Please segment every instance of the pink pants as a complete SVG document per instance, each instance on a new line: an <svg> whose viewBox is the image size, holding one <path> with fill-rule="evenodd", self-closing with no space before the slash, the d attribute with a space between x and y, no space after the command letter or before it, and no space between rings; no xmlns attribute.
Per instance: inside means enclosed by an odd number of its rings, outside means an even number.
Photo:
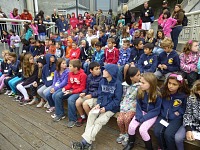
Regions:
<svg viewBox="0 0 200 150"><path fill-rule="evenodd" d="M2 75L0 78L0 89L1 91L4 85L4 81L6 77L4 76L6 75Z"/></svg>
<svg viewBox="0 0 200 150"><path fill-rule="evenodd" d="M146 121L141 124L135 120L135 115L134 117L130 123L129 126L128 133L131 135L135 135L135 132L138 126L140 125L140 127L139 126L139 131L141 136L144 141L149 141L150 139L150 135L148 134L148 130L152 127L155 122L157 118L157 116ZM146 114L143 110L143 115L144 115Z"/></svg>

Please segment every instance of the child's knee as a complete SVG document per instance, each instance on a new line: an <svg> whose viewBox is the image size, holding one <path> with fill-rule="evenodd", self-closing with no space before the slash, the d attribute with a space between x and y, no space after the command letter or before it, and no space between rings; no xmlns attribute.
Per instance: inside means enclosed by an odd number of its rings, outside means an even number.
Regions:
<svg viewBox="0 0 200 150"><path fill-rule="evenodd" d="M82 103L82 98L78 98L76 101L76 107L82 106L83 102Z"/></svg>

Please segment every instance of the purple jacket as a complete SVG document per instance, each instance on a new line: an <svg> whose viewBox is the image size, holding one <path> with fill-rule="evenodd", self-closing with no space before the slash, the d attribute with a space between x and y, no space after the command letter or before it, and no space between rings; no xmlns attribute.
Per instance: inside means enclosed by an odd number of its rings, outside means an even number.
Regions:
<svg viewBox="0 0 200 150"><path fill-rule="evenodd" d="M165 36L170 37L170 34L172 30L172 26L173 27L176 25L177 21L177 20L170 17L171 18L165 19L164 18L162 25L161 23L161 27L163 27L163 31Z"/></svg>
<svg viewBox="0 0 200 150"><path fill-rule="evenodd" d="M10 46L10 39L11 35L7 34L9 35L5 36L3 40L0 41L3 43L4 43L4 42L8 44L9 48Z"/></svg>
<svg viewBox="0 0 200 150"><path fill-rule="evenodd" d="M60 74L56 71L54 71L54 77L53 81L52 88L54 88L55 92L56 91L61 88L62 88L67 85L68 81L68 77L69 71L68 69L65 69L63 73L61 74L63 75L58 75Z"/></svg>
<svg viewBox="0 0 200 150"><path fill-rule="evenodd" d="M180 59L180 66L181 70L187 73L189 73L195 71L197 68L198 61L200 57L200 53L199 52L195 53L191 52L187 55L185 53L181 53L179 57Z"/></svg>

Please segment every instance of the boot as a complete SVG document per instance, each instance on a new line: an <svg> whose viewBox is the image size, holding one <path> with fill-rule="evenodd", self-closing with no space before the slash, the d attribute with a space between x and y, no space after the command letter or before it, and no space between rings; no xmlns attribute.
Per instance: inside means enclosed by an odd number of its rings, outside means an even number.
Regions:
<svg viewBox="0 0 200 150"><path fill-rule="evenodd" d="M123 150L132 150L133 146L134 148L135 139L135 135L129 135L129 138L128 143Z"/></svg>
<svg viewBox="0 0 200 150"><path fill-rule="evenodd" d="M148 141L144 141L146 149L149 150L153 150L152 142L151 139Z"/></svg>

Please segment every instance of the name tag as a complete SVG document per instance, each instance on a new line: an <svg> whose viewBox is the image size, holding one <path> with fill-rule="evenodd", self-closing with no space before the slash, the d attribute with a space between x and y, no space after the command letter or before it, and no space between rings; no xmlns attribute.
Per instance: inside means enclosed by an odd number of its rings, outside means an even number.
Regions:
<svg viewBox="0 0 200 150"><path fill-rule="evenodd" d="M100 109L95 109L91 111L91 113L98 114L100 111Z"/></svg>
<svg viewBox="0 0 200 150"><path fill-rule="evenodd" d="M124 55L123 53L123 56L127 56L126 52Z"/></svg>
<svg viewBox="0 0 200 150"><path fill-rule="evenodd" d="M22 72L22 69L20 69L19 72Z"/></svg>
<svg viewBox="0 0 200 150"><path fill-rule="evenodd" d="M144 65L147 65L148 63L148 61L144 61Z"/></svg>
<svg viewBox="0 0 200 150"><path fill-rule="evenodd" d="M65 31L65 29L62 30Z"/></svg>
<svg viewBox="0 0 200 150"><path fill-rule="evenodd" d="M55 87L59 86L59 82L56 82L55 86L57 86Z"/></svg>
<svg viewBox="0 0 200 150"><path fill-rule="evenodd" d="M163 126L167 127L169 124L168 122L162 119L160 122Z"/></svg>
<svg viewBox="0 0 200 150"><path fill-rule="evenodd" d="M4 70L5 73L8 73L8 70Z"/></svg>
<svg viewBox="0 0 200 150"><path fill-rule="evenodd" d="M47 79L47 81L49 81L53 80L53 77L52 76L48 76Z"/></svg>
<svg viewBox="0 0 200 150"><path fill-rule="evenodd" d="M21 51L24 53L26 53L26 50Z"/></svg>

